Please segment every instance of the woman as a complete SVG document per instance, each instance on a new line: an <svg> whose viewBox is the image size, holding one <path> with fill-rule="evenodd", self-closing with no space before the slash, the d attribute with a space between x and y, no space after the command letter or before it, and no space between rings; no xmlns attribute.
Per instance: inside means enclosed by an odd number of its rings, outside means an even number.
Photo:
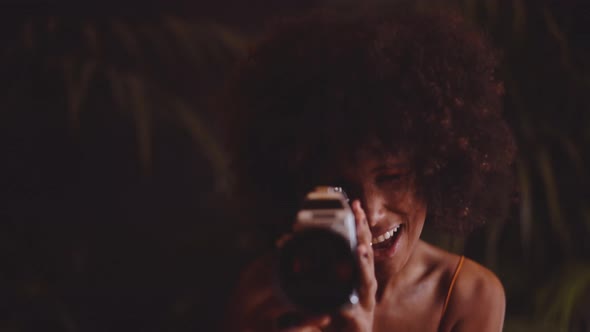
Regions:
<svg viewBox="0 0 590 332"><path fill-rule="evenodd" d="M394 13L371 15L365 13L347 17L323 12L283 23L253 50L239 68L228 97L232 125L230 141L234 149L239 195L246 220L276 239L289 232L297 208L304 194L318 184L341 185L350 196L357 224L358 244L357 252L361 267L360 302L338 313L322 316L309 316L286 304L272 284L275 251L270 250L245 268L231 304L231 329L242 331L268 331L289 329L295 331L502 331L506 298L501 283L491 271L471 260L450 253L426 243L420 237L424 224L430 223L443 229L464 232L502 215L511 181L511 165L515 152L512 136L501 115L502 86L495 76L496 57L486 41L456 15L397 8Z"/></svg>

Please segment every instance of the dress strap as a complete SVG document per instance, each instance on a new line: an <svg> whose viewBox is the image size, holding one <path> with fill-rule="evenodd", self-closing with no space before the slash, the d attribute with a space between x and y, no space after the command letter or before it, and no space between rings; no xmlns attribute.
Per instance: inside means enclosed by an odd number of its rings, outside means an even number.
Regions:
<svg viewBox="0 0 590 332"><path fill-rule="evenodd" d="M442 313L442 317L444 317L453 289L459 273L462 267L464 260L465 256L461 256L454 273L449 287L448 290L444 304Z"/></svg>

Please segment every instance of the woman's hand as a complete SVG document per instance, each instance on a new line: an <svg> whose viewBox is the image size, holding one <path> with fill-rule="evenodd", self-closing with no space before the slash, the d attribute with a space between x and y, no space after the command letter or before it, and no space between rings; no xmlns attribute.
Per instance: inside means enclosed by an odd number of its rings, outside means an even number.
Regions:
<svg viewBox="0 0 590 332"><path fill-rule="evenodd" d="M336 331L357 332L368 332L372 331L373 327L374 312L376 304L376 300L377 282L375 277L374 260L373 250L371 244L372 238L365 212L362 208L359 201L355 200L352 204L352 209L355 216L357 232L357 239L358 243L357 250L358 259L360 267L360 272L359 303L341 312L339 319L334 319L332 330Z"/></svg>

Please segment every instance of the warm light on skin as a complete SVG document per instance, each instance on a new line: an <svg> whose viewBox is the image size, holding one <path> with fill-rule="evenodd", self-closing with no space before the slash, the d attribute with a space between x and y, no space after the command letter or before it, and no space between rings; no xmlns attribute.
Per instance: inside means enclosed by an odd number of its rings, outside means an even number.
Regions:
<svg viewBox="0 0 590 332"><path fill-rule="evenodd" d="M331 168L332 177L339 180L338 185L342 185L350 196L351 200L358 199L367 216L372 235L374 238L401 224L402 226L395 252L390 255L375 249L375 271L380 275L394 276L403 269L420 238L426 216L426 204L416 194L415 179L407 158L386 153L375 153L375 149L360 149L355 156L355 161L346 163L335 163L336 167Z"/></svg>

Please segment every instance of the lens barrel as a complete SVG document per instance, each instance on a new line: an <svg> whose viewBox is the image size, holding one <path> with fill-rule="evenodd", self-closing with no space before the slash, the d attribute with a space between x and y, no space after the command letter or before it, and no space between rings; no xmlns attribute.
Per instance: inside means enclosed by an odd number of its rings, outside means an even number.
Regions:
<svg viewBox="0 0 590 332"><path fill-rule="evenodd" d="M350 247L350 242L341 235L326 228L309 228L295 233L292 238L283 245L279 254L278 276L280 286L287 298L297 307L307 312L319 314L336 312L346 305L351 303L351 299L359 285L359 271L357 259Z"/></svg>

